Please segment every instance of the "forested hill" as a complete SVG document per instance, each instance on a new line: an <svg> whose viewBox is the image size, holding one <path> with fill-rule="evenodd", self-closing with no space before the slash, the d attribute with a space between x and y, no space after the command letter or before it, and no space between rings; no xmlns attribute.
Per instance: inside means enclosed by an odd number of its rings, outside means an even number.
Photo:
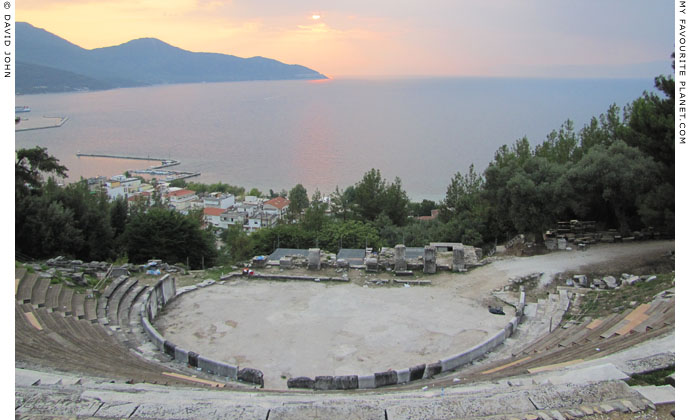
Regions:
<svg viewBox="0 0 690 420"><path fill-rule="evenodd" d="M272 59L262 57L242 58L224 54L189 52L153 38L136 39L117 46L87 50L44 30L23 22L17 22L16 49L18 68L15 91L19 94L139 86L158 84L263 80L322 79L326 77L321 74L304 66L285 64Z"/></svg>

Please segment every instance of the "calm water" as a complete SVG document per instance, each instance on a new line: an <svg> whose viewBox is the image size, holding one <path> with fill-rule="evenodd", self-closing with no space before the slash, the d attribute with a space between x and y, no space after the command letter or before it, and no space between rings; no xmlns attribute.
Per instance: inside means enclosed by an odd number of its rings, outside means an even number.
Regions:
<svg viewBox="0 0 690 420"><path fill-rule="evenodd" d="M641 95L644 90L654 90L652 80L559 80L439 78L434 79L247 82L175 85L81 93L17 96L16 105L29 105L33 111L26 116L58 115L70 117L63 127L16 133L16 147L44 146L70 169L70 178L115 174L142 166L136 162L75 157L77 152L163 157L181 160L180 170L200 171L203 175L195 180L206 182L221 181L264 191L288 189L301 182L312 194L315 188L328 192L356 183L369 168L378 168L389 182L397 175L412 199L442 199L453 173L466 170L472 162L481 171L491 161L497 148L526 135L534 145L570 117L578 130L614 102L622 107Z"/></svg>

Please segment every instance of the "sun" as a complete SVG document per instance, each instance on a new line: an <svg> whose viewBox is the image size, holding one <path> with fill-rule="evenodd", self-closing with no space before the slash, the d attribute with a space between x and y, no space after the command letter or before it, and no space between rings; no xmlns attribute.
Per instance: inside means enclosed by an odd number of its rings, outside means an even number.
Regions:
<svg viewBox="0 0 690 420"><path fill-rule="evenodd" d="M319 13L315 13L310 17L314 20L318 20L321 19L321 14Z"/></svg>

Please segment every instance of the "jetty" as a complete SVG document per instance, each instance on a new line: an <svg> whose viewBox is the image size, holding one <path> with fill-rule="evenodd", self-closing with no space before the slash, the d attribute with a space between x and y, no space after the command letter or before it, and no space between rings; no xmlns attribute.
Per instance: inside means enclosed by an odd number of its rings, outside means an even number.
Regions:
<svg viewBox="0 0 690 420"><path fill-rule="evenodd" d="M89 153L85 153L77 152L77 157L92 157L118 159L139 160L161 162L161 164L149 167L148 169L137 170L129 170L129 173L161 176L165 176L165 181L171 181L177 179L183 179L200 176L200 172L166 170L166 168L182 164L179 160L168 158L147 157L124 155Z"/></svg>
<svg viewBox="0 0 690 420"><path fill-rule="evenodd" d="M180 161L173 159L168 158L168 159L163 158L147 157L134 156L122 155L104 154L86 153L77 152L77 157L97 157L106 158L121 159L138 160L153 161L157 161L161 162L161 165L151 167L151 169L159 169L172 166L179 165Z"/></svg>
<svg viewBox="0 0 690 420"><path fill-rule="evenodd" d="M68 119L68 117L52 116L45 116L37 118L20 118L18 122L15 123L15 132L34 130L40 129L53 128L61 127Z"/></svg>

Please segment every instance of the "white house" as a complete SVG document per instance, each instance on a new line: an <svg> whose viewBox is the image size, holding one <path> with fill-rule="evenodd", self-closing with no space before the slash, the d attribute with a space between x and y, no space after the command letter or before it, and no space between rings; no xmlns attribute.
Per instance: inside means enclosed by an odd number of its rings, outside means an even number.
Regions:
<svg viewBox="0 0 690 420"><path fill-rule="evenodd" d="M231 194L225 194L217 192L213 192L203 198L203 205L205 208L208 207L227 209L235 205L235 196Z"/></svg>
<svg viewBox="0 0 690 420"><path fill-rule="evenodd" d="M288 199L279 196L269 200L263 203L263 209L265 213L269 214L273 214L278 216L278 218L282 218L287 212L288 207L290 202Z"/></svg>
<svg viewBox="0 0 690 420"><path fill-rule="evenodd" d="M169 191L165 196L167 199L169 204L174 207L177 211L186 212L191 206L191 202L197 198L195 191L184 189L176 189L173 191Z"/></svg>
<svg viewBox="0 0 690 420"><path fill-rule="evenodd" d="M245 222L246 218L246 213L235 210L227 210L220 215L220 223L219 227L226 229L231 225L238 225L243 226Z"/></svg>
<svg viewBox="0 0 690 420"><path fill-rule="evenodd" d="M141 184L141 179L132 177L127 177L123 175L115 175L110 178L111 183L115 184L119 183L119 187L120 186L124 187L125 194L129 195L130 194L136 192Z"/></svg>
<svg viewBox="0 0 690 420"><path fill-rule="evenodd" d="M203 208L203 216L205 223L212 225L216 227L221 227L221 216L224 212L224 209L220 208L208 207Z"/></svg>
<svg viewBox="0 0 690 420"><path fill-rule="evenodd" d="M261 211L257 211L248 216L245 222L244 226L244 230L249 233L254 232L262 228L275 226L277 223L278 215L274 214L269 214L265 212Z"/></svg>
<svg viewBox="0 0 690 420"><path fill-rule="evenodd" d="M107 197L108 195L109 200L114 200L120 197L125 197L127 196L126 192L125 187L120 184L120 182L106 182L105 186Z"/></svg>

